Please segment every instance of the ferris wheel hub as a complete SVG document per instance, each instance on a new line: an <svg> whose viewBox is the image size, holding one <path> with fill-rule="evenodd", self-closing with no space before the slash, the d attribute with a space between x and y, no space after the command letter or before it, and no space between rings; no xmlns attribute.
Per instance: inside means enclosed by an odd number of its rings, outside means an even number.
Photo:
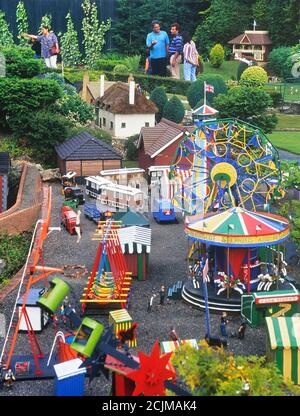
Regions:
<svg viewBox="0 0 300 416"><path fill-rule="evenodd" d="M222 188L223 187L227 186L231 187L232 186L236 183L237 179L237 172L234 166L229 163L225 162L223 162L216 164L212 169L211 173L211 177L212 181L221 183Z"/></svg>

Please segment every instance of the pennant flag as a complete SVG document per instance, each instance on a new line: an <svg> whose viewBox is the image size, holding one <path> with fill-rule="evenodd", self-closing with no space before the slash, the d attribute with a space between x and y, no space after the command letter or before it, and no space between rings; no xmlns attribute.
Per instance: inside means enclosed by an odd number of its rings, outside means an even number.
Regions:
<svg viewBox="0 0 300 416"><path fill-rule="evenodd" d="M214 86L209 84L205 84L205 91L207 92L214 93Z"/></svg>

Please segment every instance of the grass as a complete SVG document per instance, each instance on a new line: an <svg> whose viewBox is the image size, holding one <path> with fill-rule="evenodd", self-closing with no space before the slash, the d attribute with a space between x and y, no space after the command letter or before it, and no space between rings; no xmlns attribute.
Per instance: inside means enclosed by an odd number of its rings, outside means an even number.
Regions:
<svg viewBox="0 0 300 416"><path fill-rule="evenodd" d="M237 76L237 70L239 65L239 61L224 61L220 68L215 68L208 62L204 62L204 74L216 74L220 75L224 78L225 82L227 80L232 80L232 79L236 80Z"/></svg>
<svg viewBox="0 0 300 416"><path fill-rule="evenodd" d="M269 140L271 141L273 145L279 149L287 151L295 154L300 155L300 132L272 132L274 133L268 135Z"/></svg>
<svg viewBox="0 0 300 416"><path fill-rule="evenodd" d="M293 115L277 114L278 122L276 128L280 129L285 128L287 128L300 129L300 115Z"/></svg>
<svg viewBox="0 0 300 416"><path fill-rule="evenodd" d="M122 166L123 164L123 168L135 168L139 167L139 163L138 161L134 161L124 160Z"/></svg>

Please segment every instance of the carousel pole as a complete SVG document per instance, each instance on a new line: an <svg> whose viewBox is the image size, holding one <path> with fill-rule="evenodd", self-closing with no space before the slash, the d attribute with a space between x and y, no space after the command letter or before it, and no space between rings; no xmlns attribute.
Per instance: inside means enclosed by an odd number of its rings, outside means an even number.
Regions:
<svg viewBox="0 0 300 416"><path fill-rule="evenodd" d="M250 294L250 282L251 276L250 261L250 246L248 249L248 262L247 266L248 274L248 294Z"/></svg>
<svg viewBox="0 0 300 416"><path fill-rule="evenodd" d="M278 243L277 248L277 289L278 291L279 284L280 268L280 246Z"/></svg>

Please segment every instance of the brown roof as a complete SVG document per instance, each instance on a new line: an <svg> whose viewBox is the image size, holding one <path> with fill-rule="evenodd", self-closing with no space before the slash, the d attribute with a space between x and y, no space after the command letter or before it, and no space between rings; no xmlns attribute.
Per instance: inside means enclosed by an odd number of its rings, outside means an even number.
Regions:
<svg viewBox="0 0 300 416"><path fill-rule="evenodd" d="M135 104L130 106L129 101L129 84L117 82L106 91L102 97L96 100L96 104L99 104L100 108L115 114L155 114L158 110L155 104L151 101L146 98L144 94L135 90Z"/></svg>
<svg viewBox="0 0 300 416"><path fill-rule="evenodd" d="M228 42L228 44L239 44L264 45L270 45L273 43L272 42L267 31L247 31L246 32L236 37Z"/></svg>
<svg viewBox="0 0 300 416"><path fill-rule="evenodd" d="M94 100L98 99L100 95L100 81L90 81L87 85L87 87ZM105 81L104 84L104 92L105 92L116 82L112 81Z"/></svg>
<svg viewBox="0 0 300 416"><path fill-rule="evenodd" d="M193 126L183 127L172 121L162 118L160 122L156 126L152 127L142 127L141 134L139 142L139 148L143 140L144 145L145 153L151 156L157 152L160 149L165 146L185 131L193 132L196 128Z"/></svg>

